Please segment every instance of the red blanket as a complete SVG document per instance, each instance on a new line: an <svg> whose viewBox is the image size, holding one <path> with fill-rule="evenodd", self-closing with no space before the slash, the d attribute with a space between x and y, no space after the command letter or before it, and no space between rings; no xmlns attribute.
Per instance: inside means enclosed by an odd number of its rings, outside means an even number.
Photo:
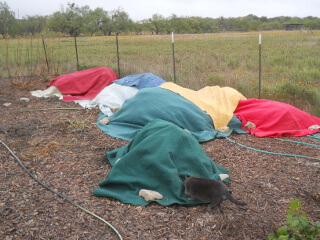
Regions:
<svg viewBox="0 0 320 240"><path fill-rule="evenodd" d="M70 95L63 97L63 101L68 102L79 100L91 100L107 86L113 81L119 79L112 69L105 67L96 67L98 68L93 68L75 72L70 74L62 75L52 80L46 87L52 86L56 86L63 95Z"/></svg>
<svg viewBox="0 0 320 240"><path fill-rule="evenodd" d="M313 134L320 131L320 118L311 115L288 104L279 102L262 99L250 99L246 100L240 100L234 114L242 121L242 129L258 137L282 137L304 136L309 134ZM244 127L248 122L252 122L256 126L249 129ZM308 128L317 124L319 128L313 130Z"/></svg>

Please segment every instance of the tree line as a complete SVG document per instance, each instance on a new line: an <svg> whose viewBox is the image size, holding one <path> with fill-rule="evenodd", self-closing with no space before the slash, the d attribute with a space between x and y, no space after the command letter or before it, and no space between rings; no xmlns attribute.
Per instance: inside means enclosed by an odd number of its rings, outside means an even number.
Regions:
<svg viewBox="0 0 320 240"><path fill-rule="evenodd" d="M302 24L305 29L320 29L320 18L311 16L303 18L296 17L282 16L270 18L264 17L258 17L252 14L242 17L237 17L227 18L221 17L217 18L189 17L180 17L174 14L166 18L160 14L155 14L150 18L139 21L133 21L128 14L121 8L116 9L111 11L107 11L102 8L97 8L93 10L87 5L83 6L78 6L73 3L68 3L66 7L48 16L26 16L21 19L17 19L14 13L6 2L0 2L0 33L3 38L22 36L33 36L45 32L55 32L67 36L82 36L128 34L167 34L173 32L178 34L185 33L210 33L232 31L250 31L277 30L284 29L284 24L292 23L297 24Z"/></svg>

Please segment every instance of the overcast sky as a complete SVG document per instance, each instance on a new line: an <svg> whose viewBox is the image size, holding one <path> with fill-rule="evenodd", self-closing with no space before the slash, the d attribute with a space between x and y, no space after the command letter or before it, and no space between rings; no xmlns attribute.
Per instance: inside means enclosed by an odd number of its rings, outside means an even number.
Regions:
<svg viewBox="0 0 320 240"><path fill-rule="evenodd" d="M57 11L61 11L61 7L66 7L68 2L73 3L81 7L87 5L93 10L98 7L100 7L107 11L117 10L120 6L124 11L128 13L130 18L134 21L151 18L153 14L160 14L167 18L173 14L179 17L184 16L195 16L217 18L222 16L227 18L230 17L241 17L249 14L253 14L259 17L264 16L269 18L279 16L304 17L311 16L320 17L320 0L72 0L0 0L0 2L6 2L9 6L11 10L15 12L17 18L21 18L25 16L42 15L50 15Z"/></svg>

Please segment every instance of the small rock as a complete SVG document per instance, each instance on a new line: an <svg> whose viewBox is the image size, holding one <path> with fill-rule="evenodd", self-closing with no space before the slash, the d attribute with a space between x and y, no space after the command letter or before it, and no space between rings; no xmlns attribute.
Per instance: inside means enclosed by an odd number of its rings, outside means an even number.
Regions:
<svg viewBox="0 0 320 240"><path fill-rule="evenodd" d="M114 107L110 107L110 109L112 112L113 113L114 113L120 109L122 107L118 106L112 106Z"/></svg>
<svg viewBox="0 0 320 240"><path fill-rule="evenodd" d="M31 100L29 98L23 97L19 99L21 100L19 101L24 102L29 102Z"/></svg>
<svg viewBox="0 0 320 240"><path fill-rule="evenodd" d="M219 174L219 176L221 180L222 181L226 179L227 178L229 178L229 175L227 174Z"/></svg>
<svg viewBox="0 0 320 240"><path fill-rule="evenodd" d="M309 127L308 128L308 129L313 130L319 129L320 127L320 125L313 125Z"/></svg>
<svg viewBox="0 0 320 240"><path fill-rule="evenodd" d="M191 133L188 129L184 129L184 131L188 132L190 135Z"/></svg>
<svg viewBox="0 0 320 240"><path fill-rule="evenodd" d="M151 190L141 189L139 192L139 196L143 197L146 201L148 201L161 199L164 197L161 194L155 191Z"/></svg>
<svg viewBox="0 0 320 240"><path fill-rule="evenodd" d="M13 104L11 103L4 103L3 106L7 107L7 108L11 106Z"/></svg>
<svg viewBox="0 0 320 240"><path fill-rule="evenodd" d="M110 121L108 117L104 117L106 118L102 118L100 121L101 124L103 124L107 125Z"/></svg>
<svg viewBox="0 0 320 240"><path fill-rule="evenodd" d="M221 127L215 130L219 131L217 132L228 133L230 129L229 128L228 126L225 126Z"/></svg>
<svg viewBox="0 0 320 240"><path fill-rule="evenodd" d="M250 130L252 128L256 128L255 124L249 121L245 124L244 128L247 130Z"/></svg>

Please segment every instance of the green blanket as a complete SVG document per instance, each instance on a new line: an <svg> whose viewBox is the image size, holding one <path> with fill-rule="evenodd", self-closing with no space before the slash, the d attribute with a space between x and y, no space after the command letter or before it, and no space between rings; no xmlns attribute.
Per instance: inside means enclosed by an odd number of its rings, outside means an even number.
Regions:
<svg viewBox="0 0 320 240"><path fill-rule="evenodd" d="M195 138L200 142L204 142L216 138L229 136L234 131L238 133L247 133L241 129L241 121L234 116L228 125L231 130L227 133L223 133L219 132L214 129L214 124L211 117L190 101L184 98L178 94L166 89L158 88L147 88L139 91L133 98L126 100L119 111L118 111L109 118L110 121L107 125L97 122L98 127L105 133L111 136L131 141L146 124L155 119L161 119L171 122L184 129L188 129ZM106 116L100 113L99 120Z"/></svg>
<svg viewBox="0 0 320 240"><path fill-rule="evenodd" d="M176 203L191 206L202 202L188 200L188 196L184 192L184 187L183 183L186 176L196 176L220 180L220 174L229 174L226 169L215 164L206 154L196 139L190 133L171 123L160 119L157 119L147 124L128 145L107 153L108 160L113 167L105 179L99 183L99 188L95 189L93 193L95 196L116 198L124 203L129 203L135 205L146 205L149 203L139 196L139 190L144 189L156 191L163 195L163 199L155 201L162 205L168 205ZM229 178L223 180L227 183Z"/></svg>

